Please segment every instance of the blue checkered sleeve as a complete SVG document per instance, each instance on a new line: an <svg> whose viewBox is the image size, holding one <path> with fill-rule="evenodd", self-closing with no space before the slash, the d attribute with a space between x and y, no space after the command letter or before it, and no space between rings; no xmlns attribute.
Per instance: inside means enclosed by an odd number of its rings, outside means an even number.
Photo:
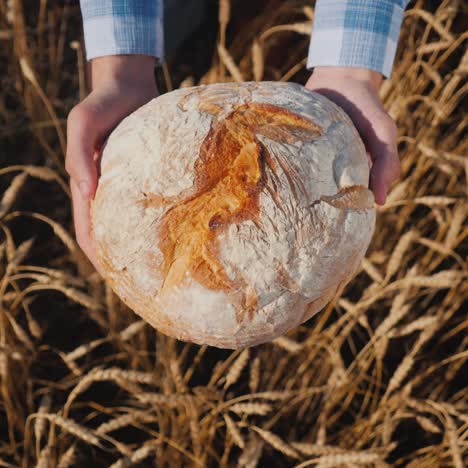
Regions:
<svg viewBox="0 0 468 468"><path fill-rule="evenodd" d="M159 57L162 61L164 48L163 39L163 5L162 0L80 0L86 49L86 55L88 60L101 56L125 54L139 54Z"/></svg>
<svg viewBox="0 0 468 468"><path fill-rule="evenodd" d="M410 0L317 0L309 50L307 65L309 69L318 66L341 66L360 67L375 70L388 77L391 73L405 8Z"/></svg>

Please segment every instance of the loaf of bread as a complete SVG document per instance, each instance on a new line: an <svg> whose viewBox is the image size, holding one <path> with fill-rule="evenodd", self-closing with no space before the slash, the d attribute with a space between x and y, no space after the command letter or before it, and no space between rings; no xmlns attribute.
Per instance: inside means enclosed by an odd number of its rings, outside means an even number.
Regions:
<svg viewBox="0 0 468 468"><path fill-rule="evenodd" d="M251 346L271 340L304 322L321 309L352 276L366 252L375 224L374 198L368 187L369 163L362 141L350 120L340 108L324 97L297 84L273 82L250 82L239 84L218 84L180 89L154 99L123 120L109 137L102 154L100 182L91 209L93 241L104 276L118 296L133 310L159 331L182 340L226 348Z"/></svg>

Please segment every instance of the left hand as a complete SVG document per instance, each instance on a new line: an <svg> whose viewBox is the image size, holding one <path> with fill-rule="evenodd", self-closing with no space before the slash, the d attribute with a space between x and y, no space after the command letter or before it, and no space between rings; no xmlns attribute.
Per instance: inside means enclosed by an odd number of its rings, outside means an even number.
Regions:
<svg viewBox="0 0 468 468"><path fill-rule="evenodd" d="M99 173L99 157L104 142L113 129L129 114L158 95L154 74L155 59L149 56L137 55L115 55L100 57L92 60L90 66L92 82L92 92L71 110L67 123L67 144L66 169L70 176L74 223L77 242L98 272L102 273L93 244L91 232L90 200L94 198L98 183Z"/></svg>
<svg viewBox="0 0 468 468"><path fill-rule="evenodd" d="M349 67L329 67L316 67L305 86L309 89L324 95L342 108L349 115L360 135L370 156L372 164L370 176L370 189L373 191L377 204L384 205L391 183L400 176L400 164L397 146L397 128L395 122L385 110L379 96L379 90L383 77L378 73L368 69Z"/></svg>

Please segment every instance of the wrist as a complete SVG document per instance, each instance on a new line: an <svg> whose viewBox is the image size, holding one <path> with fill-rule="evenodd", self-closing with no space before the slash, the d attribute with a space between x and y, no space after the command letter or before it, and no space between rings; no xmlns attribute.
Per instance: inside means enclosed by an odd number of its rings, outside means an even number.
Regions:
<svg viewBox="0 0 468 468"><path fill-rule="evenodd" d="M94 89L111 84L118 83L125 85L143 87L155 87L155 82L154 69L156 60L154 57L143 55L114 55L95 58L90 61L90 68L91 88Z"/></svg>
<svg viewBox="0 0 468 468"><path fill-rule="evenodd" d="M381 73L370 69L353 67L319 66L314 68L313 75L312 75L314 79L332 82L338 80L353 80L368 84L378 92L383 80L383 77Z"/></svg>

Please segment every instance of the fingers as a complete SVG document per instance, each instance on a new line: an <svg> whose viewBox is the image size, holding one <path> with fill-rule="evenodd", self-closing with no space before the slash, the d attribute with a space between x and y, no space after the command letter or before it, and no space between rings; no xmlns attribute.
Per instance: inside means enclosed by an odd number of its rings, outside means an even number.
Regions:
<svg viewBox="0 0 468 468"><path fill-rule="evenodd" d="M379 205L383 205L385 203L391 183L399 177L400 171L400 166L397 153L390 152L378 157L376 161L375 161L371 170L370 181L370 187L374 194L376 201Z"/></svg>
<svg viewBox="0 0 468 468"><path fill-rule="evenodd" d="M348 77L355 72L341 69L336 71L338 73L334 80L329 79L330 70L325 70L319 74L314 73L307 83L306 86L326 96L340 106L349 115L362 138L372 161L369 185L374 194L377 204L384 205L391 183L400 176L400 164L397 146L397 129L394 121L385 111L378 93L378 81L374 82L373 77L353 79Z"/></svg>
<svg viewBox="0 0 468 468"><path fill-rule="evenodd" d="M70 184L73 206L73 215L76 238L80 247L87 256L97 271L102 274L95 250L93 244L91 236L90 203L88 200L84 200L77 185L73 179L71 179Z"/></svg>
<svg viewBox="0 0 468 468"><path fill-rule="evenodd" d="M67 124L67 150L65 167L70 176L70 186L71 190L75 233L78 244L98 272L100 272L99 266L92 242L91 235L90 208L89 204L96 190L98 180L97 165L94 156L98 135L95 114L86 109L85 105L79 104L69 113Z"/></svg>
<svg viewBox="0 0 468 468"><path fill-rule="evenodd" d="M98 272L101 272L91 237L90 200L94 198L98 183L100 151L105 139L120 121L131 112L154 97L157 91L153 80L151 85L141 86L129 85L112 80L108 81L106 86L99 90L95 90L79 104L73 108L68 117L67 124L67 150L65 167L70 176L70 182L72 197L74 224L78 243Z"/></svg>
<svg viewBox="0 0 468 468"><path fill-rule="evenodd" d="M65 167L76 187L78 188L83 200L89 200L93 197L97 187L97 181L98 177L96 163L93 157L95 152L98 138L97 125L95 113L87 109L85 105L81 104L73 109L68 116L67 127L67 151Z"/></svg>
<svg viewBox="0 0 468 468"><path fill-rule="evenodd" d="M401 169L397 146L397 128L392 118L386 114L382 114L373 120L366 136L366 143L370 152L373 162L370 175L370 187L374 194L377 204L384 205L391 183L399 177Z"/></svg>

